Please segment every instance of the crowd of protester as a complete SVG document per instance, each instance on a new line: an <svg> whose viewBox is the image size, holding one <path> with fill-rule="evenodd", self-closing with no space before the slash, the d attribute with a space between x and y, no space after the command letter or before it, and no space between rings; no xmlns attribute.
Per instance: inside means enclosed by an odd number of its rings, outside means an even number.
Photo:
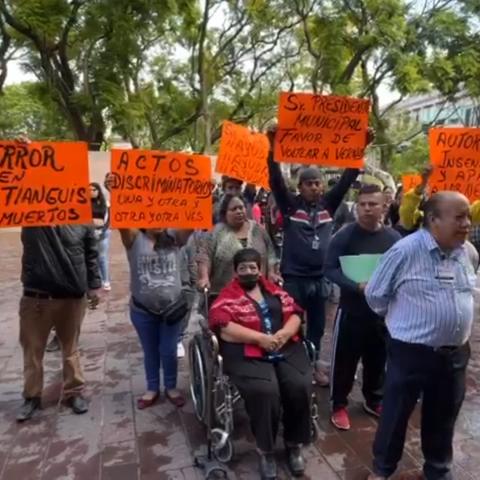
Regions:
<svg viewBox="0 0 480 480"><path fill-rule="evenodd" d="M309 404L312 385L330 388L331 412L323 412L339 430L351 429L347 400L354 384L360 359L363 366L362 389L365 413L380 420L375 442L372 480L386 479L394 473L402 454L408 420L419 399L422 403L422 448L425 459L423 475L429 480L451 479L453 429L465 394L465 372L469 356L468 342L473 320L473 293L478 265L480 201L470 205L465 197L455 192L441 192L428 197L426 186L432 169L424 170L421 184L411 191L360 182L358 169L349 169L327 182L318 167L302 167L297 174L295 190L273 158L274 131L270 133L268 165L271 193L225 176L213 195L214 228L210 232L166 229L119 230L130 268L130 316L143 350L147 391L136 401L139 410L154 406L162 392L178 408L187 400L177 386L178 357L185 355L182 344L197 288L209 291L209 325L220 337L226 370L244 400L260 459L260 478L277 479L274 445L281 420L288 464L294 476L302 475L305 465L301 447L310 441ZM111 236L108 193L111 183L108 174L104 185L90 184L94 226L61 226L23 229L22 292L20 307L20 339L24 354L24 401L16 419L28 421L41 406L43 383L43 359L50 332L54 329L63 357L64 399L76 414L86 413L89 405L83 396L84 379L77 345L87 305L96 308L99 289L111 290L108 255ZM368 282L355 282L342 270L342 256L381 255L380 263ZM325 332L326 304L332 293L332 284L340 297L334 325L330 371L321 361L322 340ZM300 342L303 336L316 347L313 369Z"/></svg>

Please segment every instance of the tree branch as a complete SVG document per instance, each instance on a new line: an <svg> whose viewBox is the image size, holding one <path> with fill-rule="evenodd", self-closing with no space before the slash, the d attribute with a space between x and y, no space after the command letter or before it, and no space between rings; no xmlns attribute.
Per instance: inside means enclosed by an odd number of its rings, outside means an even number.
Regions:
<svg viewBox="0 0 480 480"><path fill-rule="evenodd" d="M7 55L11 45L11 37L5 27L4 21L2 16L0 16L0 32L2 41L0 47L0 94L4 93L3 92L3 87L6 80L7 75L8 71L8 57Z"/></svg>
<svg viewBox="0 0 480 480"><path fill-rule="evenodd" d="M84 1L78 0L72 0L72 10L68 18L57 46L60 62L62 77L70 91L73 91L75 87L75 81L74 76L69 64L67 52L68 42L68 38L71 30L76 23L78 18L78 14L79 10L84 3Z"/></svg>
<svg viewBox="0 0 480 480"><path fill-rule="evenodd" d="M166 141L172 137L181 133L196 121L202 116L202 112L200 107L197 107L196 111L192 115L176 126L170 129L158 139L156 143L152 146L155 148L161 148L162 144Z"/></svg>

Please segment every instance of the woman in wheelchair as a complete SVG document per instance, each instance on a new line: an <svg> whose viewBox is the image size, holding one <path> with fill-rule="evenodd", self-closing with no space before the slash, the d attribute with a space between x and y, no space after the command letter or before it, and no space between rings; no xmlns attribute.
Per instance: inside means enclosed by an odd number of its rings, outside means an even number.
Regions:
<svg viewBox="0 0 480 480"><path fill-rule="evenodd" d="M284 290L267 280L260 274L261 256L256 250L247 248L237 252L234 257L235 278L222 291L209 312L209 326L219 335L225 370L231 381L237 388L244 401L259 453L261 478L270 480L277 478L273 451L281 415L283 421L287 463L294 476L301 476L304 471L304 461L300 447L310 441L311 366L304 347L299 337L301 310Z"/></svg>

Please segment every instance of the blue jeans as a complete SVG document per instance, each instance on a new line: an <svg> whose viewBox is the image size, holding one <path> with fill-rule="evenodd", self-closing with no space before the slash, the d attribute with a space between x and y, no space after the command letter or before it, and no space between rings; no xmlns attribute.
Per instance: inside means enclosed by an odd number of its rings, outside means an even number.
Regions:
<svg viewBox="0 0 480 480"><path fill-rule="evenodd" d="M105 233L105 237L98 242L98 263L101 277L103 285L110 282L109 273L109 252L111 232L109 229Z"/></svg>
<svg viewBox="0 0 480 480"><path fill-rule="evenodd" d="M130 311L131 319L140 339L144 353L144 365L146 376L147 390L157 392L160 388L160 367L163 366L164 385L165 389L170 390L176 388L177 378L177 343L181 329L182 321L172 325L168 325L160 320L154 315L131 307Z"/></svg>

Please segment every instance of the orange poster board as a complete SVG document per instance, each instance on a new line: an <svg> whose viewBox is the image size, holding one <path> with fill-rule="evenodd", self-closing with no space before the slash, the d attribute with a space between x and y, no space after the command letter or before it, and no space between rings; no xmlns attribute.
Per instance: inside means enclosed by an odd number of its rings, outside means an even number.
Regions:
<svg viewBox="0 0 480 480"><path fill-rule="evenodd" d="M265 188L269 189L269 182L267 162L269 147L269 141L266 135L261 133L253 133L247 128L225 120L222 127L222 133L216 167L216 172Z"/></svg>
<svg viewBox="0 0 480 480"><path fill-rule="evenodd" d="M403 174L402 177L403 192L407 192L413 189L422 183L422 178L420 174Z"/></svg>
<svg viewBox="0 0 480 480"><path fill-rule="evenodd" d="M447 128L434 128L429 131L430 159L434 169L429 183L432 193L444 190L451 190L463 193L471 202L480 199L480 128Z"/></svg>
<svg viewBox="0 0 480 480"><path fill-rule="evenodd" d="M113 228L186 228L199 229L210 228L212 224L212 190L210 157L180 153L142 150L111 150L111 170L113 177L111 193L111 218Z"/></svg>
<svg viewBox="0 0 480 480"><path fill-rule="evenodd" d="M349 168L361 168L364 164L364 155L366 144L369 112L370 104L369 100L336 96L324 96L305 93L281 92L280 97L278 120L278 129L275 141L275 159L280 162L311 164Z"/></svg>
<svg viewBox="0 0 480 480"><path fill-rule="evenodd" d="M36 142L24 144L14 142L0 141L0 227L26 227L71 224L92 224L92 211L89 190L88 144L81 142Z"/></svg>

